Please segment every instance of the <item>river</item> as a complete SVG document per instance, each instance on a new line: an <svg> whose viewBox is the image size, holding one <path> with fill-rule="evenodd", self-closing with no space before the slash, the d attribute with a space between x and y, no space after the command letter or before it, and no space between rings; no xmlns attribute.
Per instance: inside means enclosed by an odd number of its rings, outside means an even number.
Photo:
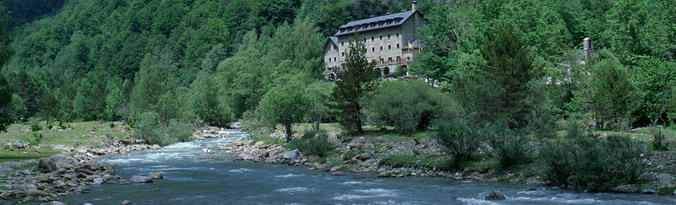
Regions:
<svg viewBox="0 0 676 205"><path fill-rule="evenodd" d="M373 174L349 174L345 176L332 176L327 172L312 170L302 167L240 161L235 160L226 153L219 152L216 148L231 141L246 136L244 132L232 130L229 138L212 139L174 144L158 150L148 150L107 157L103 161L117 164L116 174L127 180L134 175L146 176L150 172L162 171L166 179L157 180L153 183L124 185L107 184L93 186L90 193L73 195L63 198L62 202L73 204L91 203L96 204L119 204L125 199L137 204L189 204L193 205L212 204L611 204L615 205L654 204L676 204L676 197L630 194L584 193L568 191L546 190L540 187L533 191L527 191L533 186L498 183L485 183L466 181L458 181L445 178L417 177L395 178L378 178ZM507 200L494 202L481 200L483 195L496 189L506 194ZM204 152L205 147L216 151L211 153Z"/></svg>

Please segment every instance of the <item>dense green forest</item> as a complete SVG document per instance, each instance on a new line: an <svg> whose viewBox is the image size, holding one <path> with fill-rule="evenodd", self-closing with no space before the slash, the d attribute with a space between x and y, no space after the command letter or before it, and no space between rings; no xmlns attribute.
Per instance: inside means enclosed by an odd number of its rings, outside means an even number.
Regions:
<svg viewBox="0 0 676 205"><path fill-rule="evenodd" d="M676 121L676 10L668 0L421 0L419 8L429 23L419 31L424 52L408 71L425 80L382 80L364 56L365 48L359 43L350 46L347 60L338 74L339 82L328 82L323 79L323 44L340 26L352 20L410 9L410 2L398 0L274 0L264 1L232 0L81 0L37 2L5 0L0 21L9 30L0 33L0 62L3 66L0 78L0 131L9 123L44 121L48 123L98 120L107 121L125 121L135 129L136 135L151 143L166 144L189 139L191 125L224 125L239 119L248 128L283 126L289 138L295 123L312 122L316 130L322 122L338 122L346 132L360 133L366 124L406 135L431 129L455 162L449 166L460 167L463 161L474 159L483 143L488 143L495 158L504 167L528 162L533 152L527 145L529 140L542 140L543 147L539 157L544 161L546 178L554 183L605 191L623 181L636 182L640 159L645 147L625 137L594 138L579 129L623 131L638 127L675 127ZM592 38L595 52L589 59L582 55L582 40L586 37ZM560 161L573 155L586 160ZM604 167L623 166L611 174ZM560 130L568 137L560 141L556 138ZM310 142L320 145L322 141L314 137ZM661 144L654 144L654 149L665 149ZM609 154L602 160L596 160L600 154Z"/></svg>
<svg viewBox="0 0 676 205"><path fill-rule="evenodd" d="M3 66L2 74L8 82L3 89L12 91L3 112L12 121L36 119L58 121L124 120L134 125L153 115L154 124L197 122L216 125L243 118L260 120L266 113L259 112L258 105L267 93L274 90L280 78L290 78L304 85L322 80L322 43L341 25L351 20L409 9L411 2L362 0L320 1L290 0L274 1L212 0L67 0L61 9L60 0L47 4L36 4L32 1L6 1L5 23L12 31L4 34L3 46L10 45L13 55ZM675 34L674 9L664 0L619 1L603 0L545 1L528 0L510 1L488 0L421 1L420 10L430 23L420 31L426 50L410 71L420 76L438 81L464 112L484 121L498 118L507 120L510 127L553 127L559 119L576 117L594 124L597 129L626 128L656 124L669 125L674 119ZM584 65L579 64L581 43L584 37L592 37L597 54ZM382 124L392 124L373 113L353 115ZM319 119L297 118L301 121L341 120L328 111ZM29 23L23 22L56 11L60 12ZM323 87L330 95L331 87L313 83L315 91ZM317 102L329 101L327 95L315 95L326 99L308 99ZM625 84L609 88L603 82ZM618 89L617 92L603 92L599 89ZM491 36L504 31L506 36Z"/></svg>

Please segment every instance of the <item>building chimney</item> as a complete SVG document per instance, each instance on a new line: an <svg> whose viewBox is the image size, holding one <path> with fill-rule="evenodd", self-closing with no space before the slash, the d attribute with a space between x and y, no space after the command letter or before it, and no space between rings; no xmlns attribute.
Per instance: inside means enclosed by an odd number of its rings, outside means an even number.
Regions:
<svg viewBox="0 0 676 205"><path fill-rule="evenodd" d="M593 55L595 51L594 49L592 39L589 37L587 37L583 39L583 50L585 61L588 61L591 57L592 53Z"/></svg>
<svg viewBox="0 0 676 205"><path fill-rule="evenodd" d="M417 4L418 4L417 0L414 0L412 3L412 12L418 11L417 10Z"/></svg>

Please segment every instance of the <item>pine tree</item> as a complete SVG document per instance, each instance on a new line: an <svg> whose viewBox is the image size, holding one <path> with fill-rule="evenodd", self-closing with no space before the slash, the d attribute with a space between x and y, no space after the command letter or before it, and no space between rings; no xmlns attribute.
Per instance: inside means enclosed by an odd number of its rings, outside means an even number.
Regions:
<svg viewBox="0 0 676 205"><path fill-rule="evenodd" d="M349 45L345 61L338 70L337 75L338 80L333 92L333 99L336 103L331 107L338 111L335 114L340 124L351 131L363 132L362 128L364 115L362 111L364 107L361 100L367 93L375 89L377 80L380 76L380 72L375 67L375 62L369 63L365 56L366 48L362 41L358 40ZM355 39L361 39L360 35L356 35Z"/></svg>
<svg viewBox="0 0 676 205"><path fill-rule="evenodd" d="M498 97L498 108L495 109L494 117L498 119L502 119L510 121L510 127L512 128L525 126L529 112L529 107L526 101L528 94L528 82L534 79L538 76L537 71L533 69L532 60L525 40L516 26L512 23L504 22L500 22L494 34L490 36L487 42L481 49L481 54L487 63L486 65L479 68L482 75L488 80L492 82L505 92Z"/></svg>

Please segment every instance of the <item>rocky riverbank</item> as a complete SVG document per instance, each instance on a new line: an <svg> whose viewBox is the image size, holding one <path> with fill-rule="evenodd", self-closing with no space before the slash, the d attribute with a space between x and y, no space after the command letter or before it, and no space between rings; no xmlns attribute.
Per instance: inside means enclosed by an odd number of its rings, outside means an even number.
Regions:
<svg viewBox="0 0 676 205"><path fill-rule="evenodd" d="M36 150L40 148L48 148L60 151L64 154L59 154L49 157L25 161L0 163L0 186L4 187L0 192L0 200L9 200L26 203L37 202L49 202L49 204L60 204L57 200L61 197L72 194L87 193L92 185L109 184L148 183L154 180L163 178L162 173L151 173L147 176L135 176L130 179L122 179L114 173L115 164L98 162L97 159L104 156L128 153L134 151L153 149L160 149L159 145L150 145L138 140L108 140L97 146L40 145L36 146L15 142L7 146L21 150ZM202 127L195 130L192 140L227 137L228 135L224 128L208 127Z"/></svg>
<svg viewBox="0 0 676 205"><path fill-rule="evenodd" d="M376 137L358 137L338 140L333 139L336 145L334 154L324 157L303 154L301 150L289 150L281 144L267 144L247 138L234 141L220 149L233 154L238 160L284 164L295 166L307 166L311 169L328 171L333 175L341 175L346 172L363 173L372 173L380 177L407 177L411 176L432 177L445 177L457 180L463 180L520 183L541 187L548 184L539 176L537 167L533 164L523 166L507 171L499 170L488 160L479 160L474 162L461 171L447 170L443 164L449 160L441 147L432 137L410 138L393 140ZM619 193L637 193L654 194L660 189L668 189L675 186L676 181L670 173L649 171L642 177L647 184L637 185L623 185L614 190ZM650 158L650 167L657 167L661 169L673 167L676 159L668 153L659 153ZM278 133L270 135L277 138ZM562 187L547 187L551 188L564 188Z"/></svg>

